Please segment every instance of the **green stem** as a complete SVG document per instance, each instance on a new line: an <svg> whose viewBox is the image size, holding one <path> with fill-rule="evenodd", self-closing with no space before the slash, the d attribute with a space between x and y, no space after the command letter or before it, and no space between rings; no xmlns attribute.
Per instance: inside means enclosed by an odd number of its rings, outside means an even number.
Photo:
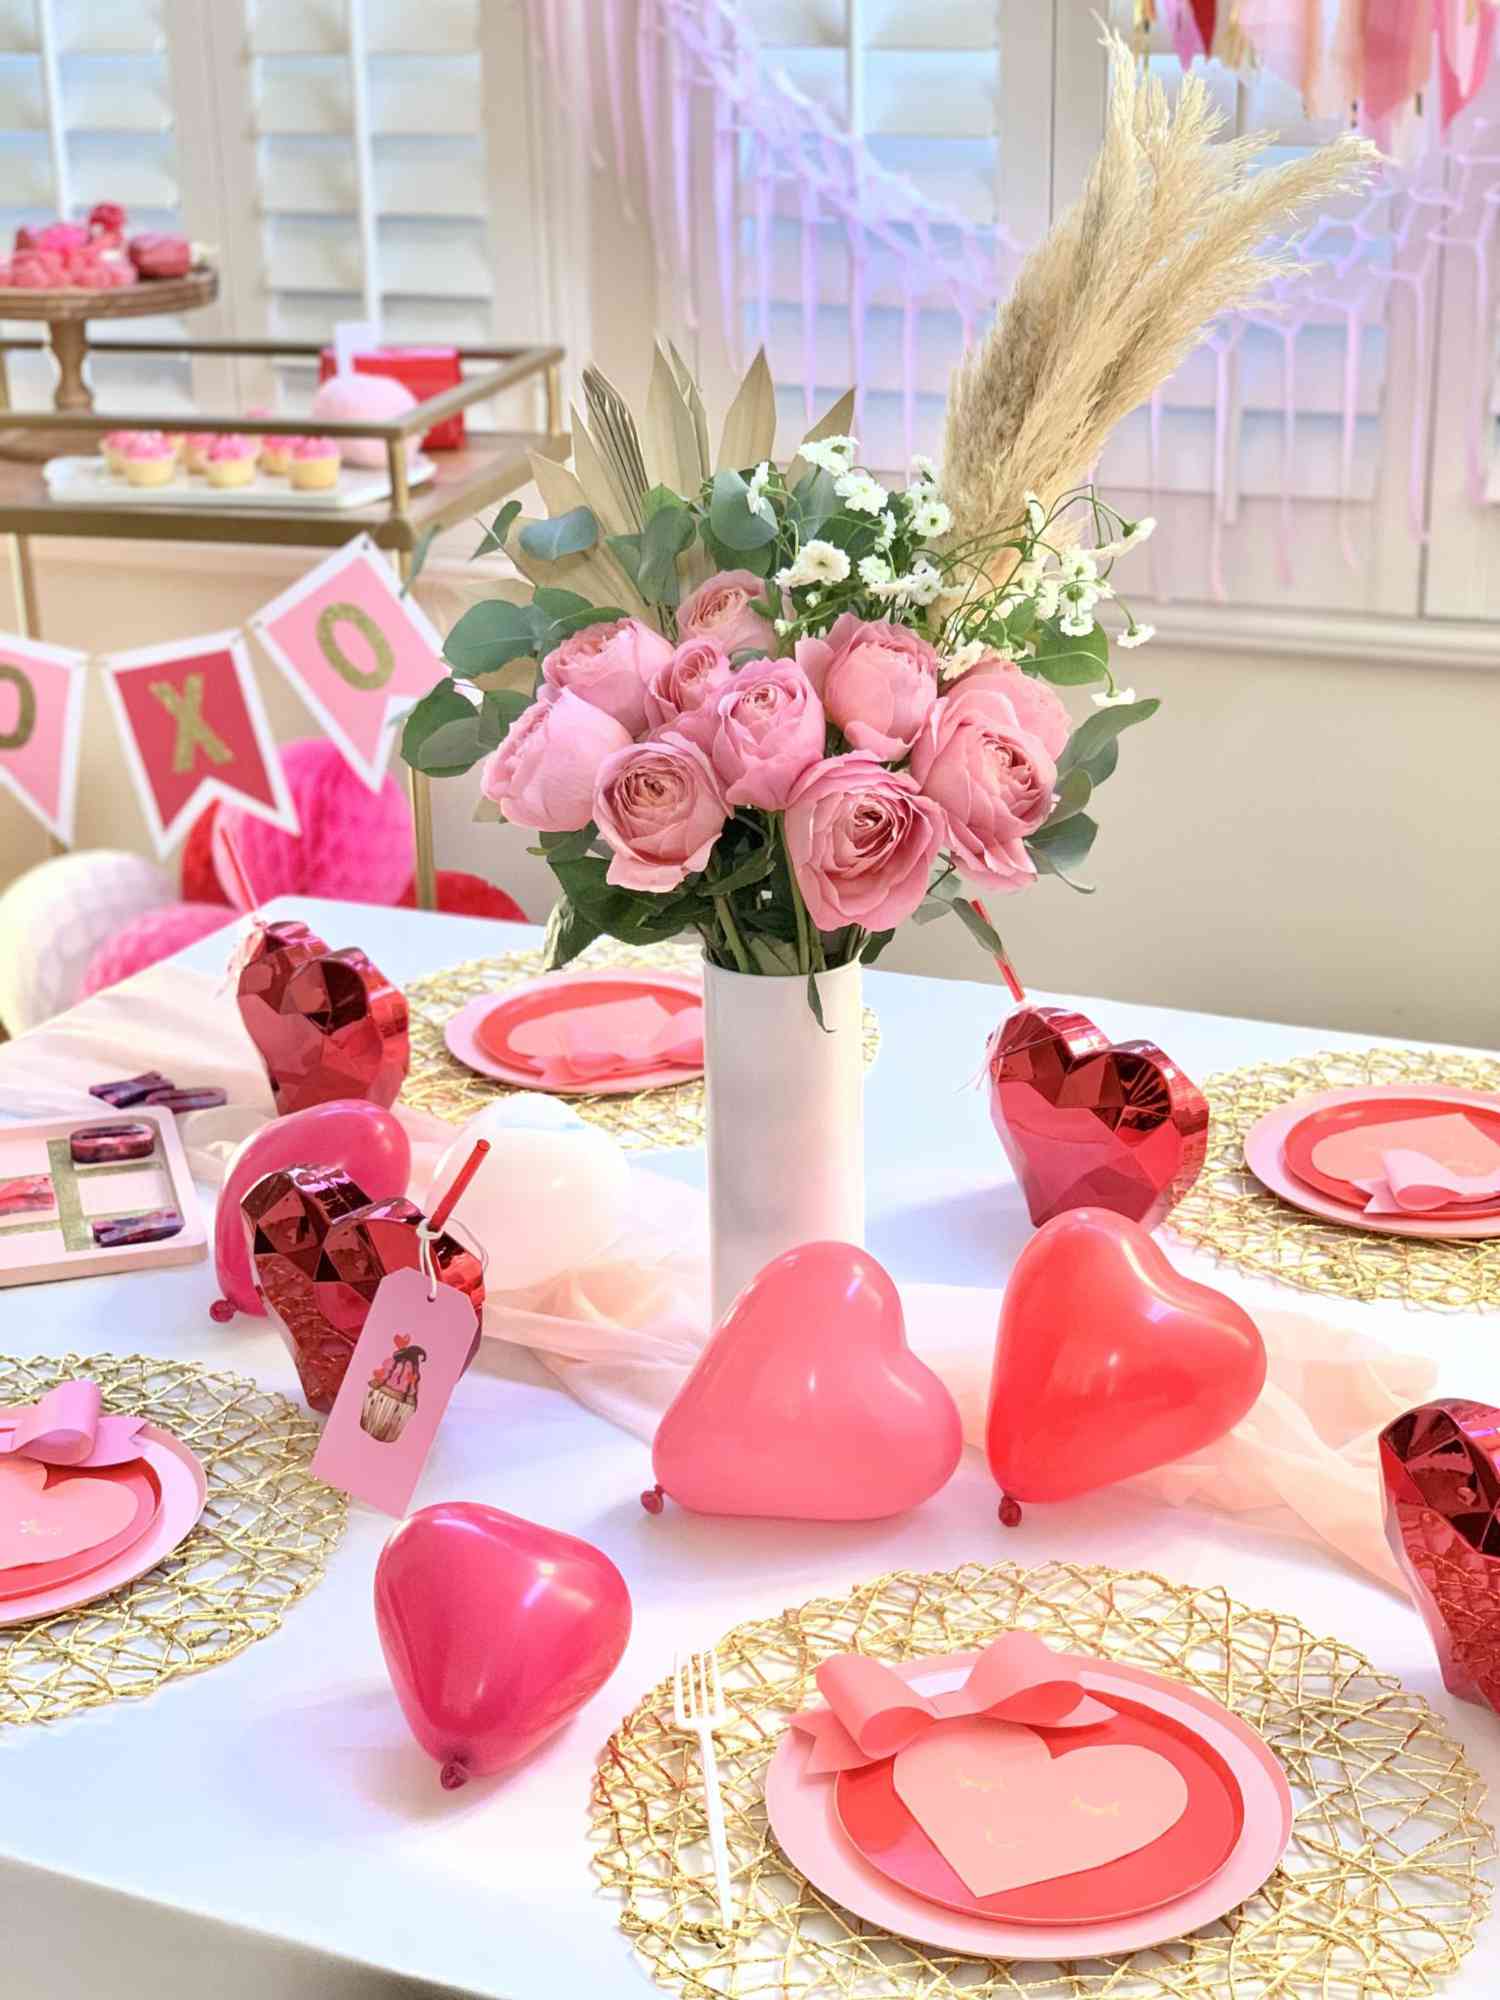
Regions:
<svg viewBox="0 0 1500 2000"><path fill-rule="evenodd" d="M736 962L739 972L750 974L753 969L734 921L728 898L714 894L713 901L723 931Z"/></svg>
<svg viewBox="0 0 1500 2000"><path fill-rule="evenodd" d="M796 876L792 859L785 837L784 814L776 813L771 816L777 833L780 837L786 857L788 875L797 931L799 972L811 972L813 965L809 918Z"/></svg>

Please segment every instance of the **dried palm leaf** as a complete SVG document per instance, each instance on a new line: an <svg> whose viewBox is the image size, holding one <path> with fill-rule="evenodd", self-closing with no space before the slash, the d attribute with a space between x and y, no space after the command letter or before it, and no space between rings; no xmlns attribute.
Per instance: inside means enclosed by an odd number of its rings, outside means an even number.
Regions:
<svg viewBox="0 0 1500 2000"><path fill-rule="evenodd" d="M668 341L668 351L677 381L692 416L697 439L699 459L706 468L711 462L708 427L705 407L700 389L690 369L675 344Z"/></svg>
<svg viewBox="0 0 1500 2000"><path fill-rule="evenodd" d="M607 460L600 451L576 407L571 410L573 467L588 503L607 533L624 534L636 532L639 526L638 516L630 504Z"/></svg>
<svg viewBox="0 0 1500 2000"><path fill-rule="evenodd" d="M953 543L991 536L1022 518L1028 488L1049 504L1084 478L1116 425L1174 371L1216 316L1249 305L1296 262L1265 244L1312 208L1369 181L1379 156L1369 143L1350 135L1276 168L1256 165L1276 135L1261 133L1226 141L1218 137L1223 122L1201 77L1186 75L1173 104L1158 79L1140 71L1121 37L1106 32L1111 64L1111 92L1104 141L1081 198L1030 255L985 341L955 369L947 410L943 491L954 513Z"/></svg>
<svg viewBox="0 0 1500 2000"><path fill-rule="evenodd" d="M614 478L638 528L641 524L641 502L651 483L647 475L644 456L634 418L620 393L595 366L585 366L582 378L586 402L593 428L591 437Z"/></svg>
<svg viewBox="0 0 1500 2000"><path fill-rule="evenodd" d="M774 450L777 414L774 383L763 346L757 352L730 406L724 422L716 469L740 470L753 467L770 458Z"/></svg>
<svg viewBox="0 0 1500 2000"><path fill-rule="evenodd" d="M655 351L642 433L646 469L653 484L662 484L683 495L695 495L710 468L700 455L698 433L693 414L665 350L658 344Z"/></svg>

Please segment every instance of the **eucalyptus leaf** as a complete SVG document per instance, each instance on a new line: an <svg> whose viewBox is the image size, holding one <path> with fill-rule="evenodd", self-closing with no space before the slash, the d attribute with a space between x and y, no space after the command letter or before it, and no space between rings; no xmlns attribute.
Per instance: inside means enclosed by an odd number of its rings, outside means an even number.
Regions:
<svg viewBox="0 0 1500 2000"><path fill-rule="evenodd" d="M641 538L642 552L637 584L648 601L675 605L680 599L680 585L676 565L677 557L689 547L696 537L697 525L694 516L686 506L676 503L659 508L647 522Z"/></svg>
<svg viewBox="0 0 1500 2000"><path fill-rule="evenodd" d="M1027 838L1026 847L1039 871L1055 874L1081 893L1093 893L1092 886L1075 882L1069 871L1087 858L1098 832L1097 823L1086 813L1080 812L1069 818L1045 826Z"/></svg>
<svg viewBox="0 0 1500 2000"><path fill-rule="evenodd" d="M407 597L423 570L434 540L440 529L435 525L426 530L417 541L413 549L409 568L399 594L401 598Z"/></svg>
<svg viewBox="0 0 1500 2000"><path fill-rule="evenodd" d="M1058 760L1059 774L1065 773L1077 767L1084 767L1124 730L1150 719L1160 708L1160 699L1152 697L1137 702L1098 709L1084 720L1072 734Z"/></svg>
<svg viewBox="0 0 1500 2000"><path fill-rule="evenodd" d="M567 965L603 933L579 910L565 893L558 900L549 916L544 947L544 970L553 971Z"/></svg>
<svg viewBox="0 0 1500 2000"><path fill-rule="evenodd" d="M479 740L480 710L450 679L439 682L411 709L402 728L401 753L408 765L432 777L458 776L471 768L485 752Z"/></svg>
<svg viewBox="0 0 1500 2000"><path fill-rule="evenodd" d="M1036 654L1028 664L1040 677L1058 685L1085 685L1107 678L1108 643L1106 632L1097 625L1087 634L1080 637L1069 637L1050 624L1045 624L1035 633Z"/></svg>
<svg viewBox="0 0 1500 2000"><path fill-rule="evenodd" d="M484 692L479 713L479 739L481 748L486 754L499 746L516 721L533 703L533 698L515 689Z"/></svg>
<svg viewBox="0 0 1500 2000"><path fill-rule="evenodd" d="M706 886L715 897L733 893L763 880L772 873L776 863L775 850L769 842L754 852L744 861L725 874L711 879Z"/></svg>
<svg viewBox="0 0 1500 2000"><path fill-rule="evenodd" d="M658 484L651 487L641 501L641 515L643 523L648 523L652 517L665 509L682 507L686 504L682 496L666 485Z"/></svg>
<svg viewBox="0 0 1500 2000"><path fill-rule="evenodd" d="M578 859L588 854L597 832L596 826L591 822L579 830L559 833L540 833L539 838L540 850L550 863Z"/></svg>
<svg viewBox="0 0 1500 2000"><path fill-rule="evenodd" d="M536 652L536 624L530 607L514 605L503 599L491 599L469 608L452 628L444 644L444 656L457 676L493 670L513 659L530 656Z"/></svg>
<svg viewBox="0 0 1500 2000"><path fill-rule="evenodd" d="M536 560L554 562L567 556L582 553L596 545L598 538L598 522L591 508L582 504L554 517L528 523L520 532L518 539L521 548Z"/></svg>
<svg viewBox="0 0 1500 2000"><path fill-rule="evenodd" d="M1101 749L1078 767L1087 770L1095 791L1112 775L1117 767L1119 756L1119 743L1117 737L1112 737L1105 742Z"/></svg>
<svg viewBox="0 0 1500 2000"><path fill-rule="evenodd" d="M743 477L735 470L722 470L713 479L709 511L710 526L716 539L730 550L737 553L764 549L776 539L777 524L752 511L748 503L748 486Z"/></svg>
<svg viewBox="0 0 1500 2000"><path fill-rule="evenodd" d="M1004 957L1004 949L1001 939L991 923L982 915L972 900L964 896L954 900L950 906L971 933L994 957Z"/></svg>
<svg viewBox="0 0 1500 2000"><path fill-rule="evenodd" d="M1075 767L1063 776L1059 785L1054 806L1045 824L1051 826L1069 818L1083 810L1091 798L1093 787L1091 778L1083 767Z"/></svg>
<svg viewBox="0 0 1500 2000"><path fill-rule="evenodd" d="M859 955L861 963L868 965L875 964L894 936L894 929L873 933L868 937Z"/></svg>
<svg viewBox="0 0 1500 2000"><path fill-rule="evenodd" d="M809 972L807 978L807 997L808 1005L820 1030L827 1034L834 1032L827 1027L822 1006L821 998L817 984L817 974Z"/></svg>
<svg viewBox="0 0 1500 2000"><path fill-rule="evenodd" d="M511 527L522 510L521 501L509 500L498 510L491 524L483 530L481 541L469 560L474 560L494 552L503 551Z"/></svg>

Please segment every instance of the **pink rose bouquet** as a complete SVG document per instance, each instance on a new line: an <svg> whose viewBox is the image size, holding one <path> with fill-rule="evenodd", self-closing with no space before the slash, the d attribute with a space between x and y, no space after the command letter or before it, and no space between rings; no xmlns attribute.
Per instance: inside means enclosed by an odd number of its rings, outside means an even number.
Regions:
<svg viewBox="0 0 1500 2000"><path fill-rule="evenodd" d="M1048 874L1072 881L1098 831L1087 806L1115 769L1120 735L1158 707L1115 685L1103 615L1124 612L1117 642L1132 647L1150 636L1115 595L1114 563L1155 525L1125 520L1090 487L1025 504L1024 518L961 541L934 467L917 459L903 487L861 466L851 437L805 439L791 469L774 464L765 434L749 465L710 471L685 396L677 447L691 471L676 487L653 483L618 449L620 411L593 409L600 428L577 473L586 502L548 520L523 522L513 501L496 516L483 547L512 549L534 586L530 602L481 602L456 623L444 646L453 675L417 704L405 726L402 751L415 768L443 776L481 762L487 810L533 831L562 891L549 932L549 962L561 966L604 933L635 944L696 932L710 961L741 973L803 976L877 956L898 924L954 912L995 951L1002 949L975 895L1024 889ZM1075 716L1061 691L1088 690Z"/></svg>

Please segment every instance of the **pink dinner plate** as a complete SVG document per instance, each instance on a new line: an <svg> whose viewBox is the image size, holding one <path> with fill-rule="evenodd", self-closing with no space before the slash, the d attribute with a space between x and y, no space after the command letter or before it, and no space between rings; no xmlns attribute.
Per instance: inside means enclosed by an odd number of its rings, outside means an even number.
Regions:
<svg viewBox="0 0 1500 2000"><path fill-rule="evenodd" d="M198 1520L206 1499L206 1481L201 1464L192 1452L169 1433L149 1424L141 1432L142 1456L157 1485L161 1499L147 1532L138 1540L83 1576L37 1589L26 1596L0 1601L0 1627L14 1625L81 1606L124 1586L150 1570L184 1540Z"/></svg>
<svg viewBox="0 0 1500 2000"><path fill-rule="evenodd" d="M1430 1217L1371 1216L1310 1186L1292 1171L1283 1154L1288 1135L1313 1112L1367 1101L1386 1102L1411 1100L1411 1085L1393 1085L1310 1093L1266 1114L1253 1125L1244 1140L1245 1161L1253 1174L1273 1193L1290 1204L1327 1221L1369 1232L1443 1241L1484 1240L1500 1237L1500 1216L1467 1216L1457 1208ZM1494 1110L1496 1100L1457 1088L1425 1086L1421 1095L1430 1103L1472 1110L1476 1101Z"/></svg>
<svg viewBox="0 0 1500 2000"><path fill-rule="evenodd" d="M490 1078L519 1088L544 1089L555 1095L598 1095L628 1094L690 1080L702 1075L702 1066L651 1066L570 1086L540 1084L538 1063L511 1044L510 1035L519 1027L554 1012L648 996L674 1012L702 1003L701 979L691 974L613 970L606 975L597 972L551 973L510 990L503 996L479 995L449 1018L444 1028L445 1045L456 1060Z"/></svg>
<svg viewBox="0 0 1500 2000"><path fill-rule="evenodd" d="M130 1547L149 1531L159 1509L160 1491L155 1477L144 1458L113 1467L68 1473L66 1468L55 1469L49 1477L49 1486L57 1476L96 1479L125 1487L136 1501L136 1511L131 1521L120 1532L91 1548L51 1562L31 1563L0 1569L0 1603L90 1574Z"/></svg>
<svg viewBox="0 0 1500 2000"><path fill-rule="evenodd" d="M1380 1156L1388 1141L1373 1140L1361 1146L1360 1135L1371 1130L1452 1114L1455 1109L1428 1096L1414 1094L1382 1102L1363 1098L1309 1112L1287 1133L1283 1146L1283 1163L1304 1184L1363 1213L1367 1194L1354 1181L1318 1166L1318 1153L1324 1141L1339 1139L1362 1180L1381 1172ZM1500 1145L1500 1106L1476 1093L1461 1115L1483 1138ZM1472 1219L1500 1216L1499 1196L1479 1205L1451 1203L1441 1211L1429 1211L1429 1218L1451 1219L1459 1214ZM1477 1158L1474 1165L1461 1164L1459 1171L1477 1171Z"/></svg>
<svg viewBox="0 0 1500 2000"><path fill-rule="evenodd" d="M1081 1677L1086 1691L1105 1700L1123 1693L1200 1735L1222 1758L1241 1794L1245 1821L1233 1851L1213 1876L1189 1893L1144 1912L1096 1923L1068 1924L1024 1923L947 1909L902 1887L877 1870L850 1840L839 1822L834 1780L806 1775L811 1741L788 1729L766 1772L765 1795L771 1830L789 1860L819 1890L859 1917L915 1941L980 1957L1034 1960L1114 1955L1149 1948L1218 1920L1253 1894L1276 1869L1290 1837L1294 1806L1282 1766L1259 1736L1221 1705L1174 1681L1118 1662L1089 1662ZM929 1695L961 1685L977 1655L964 1653L904 1663L895 1669Z"/></svg>
<svg viewBox="0 0 1500 2000"><path fill-rule="evenodd" d="M1086 1746L1128 1744L1148 1749L1172 1764L1187 1784L1188 1803L1180 1818L1160 1837L1110 1863L1003 1892L978 1897L970 1890L897 1795L892 1759L837 1776L835 1790L840 1823L852 1843L881 1872L925 1900L983 1916L1026 1923L1095 1923L1132 1916L1179 1898L1202 1885L1228 1861L1244 1828L1244 1803L1233 1773L1199 1728L1159 1712L1146 1703L1113 1694L1105 1698L1117 1720L1085 1731L1037 1730L1055 1759Z"/></svg>

